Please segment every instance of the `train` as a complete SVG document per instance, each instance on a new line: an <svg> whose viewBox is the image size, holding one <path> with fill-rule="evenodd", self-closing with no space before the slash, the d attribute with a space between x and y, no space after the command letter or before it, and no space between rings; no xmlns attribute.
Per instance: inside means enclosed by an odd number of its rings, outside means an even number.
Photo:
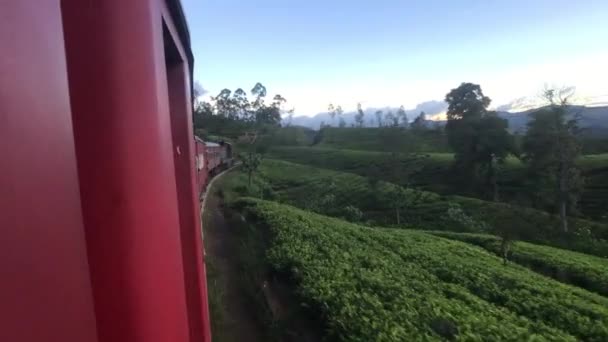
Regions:
<svg viewBox="0 0 608 342"><path fill-rule="evenodd" d="M232 146L224 142L208 143L195 140L192 127L194 88L194 63L189 30L180 0L97 0L19 0L1 2L0 39L2 43L0 58L0 147L2 158L0 173L0 252L0 303L0 341L157 342L211 342L206 270L199 191L206 188L211 177L232 164Z"/></svg>
<svg viewBox="0 0 608 342"><path fill-rule="evenodd" d="M195 160L197 179L197 189L200 197L202 198L212 177L231 167L234 163L232 144L224 141L216 142L205 141L200 138L195 136L196 153Z"/></svg>

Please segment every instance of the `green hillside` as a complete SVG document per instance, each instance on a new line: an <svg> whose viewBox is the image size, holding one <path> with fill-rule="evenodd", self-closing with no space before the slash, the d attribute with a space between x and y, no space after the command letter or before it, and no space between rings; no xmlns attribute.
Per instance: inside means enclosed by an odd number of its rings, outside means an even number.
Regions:
<svg viewBox="0 0 608 342"><path fill-rule="evenodd" d="M316 139L316 144L320 147L325 147L345 149L374 151L429 152L450 152L444 132L437 130L408 130L401 128L388 127L378 128L347 128L325 127L320 130Z"/></svg>
<svg viewBox="0 0 608 342"><path fill-rule="evenodd" d="M572 284L608 297L608 259L546 246L537 245L524 242L517 242L515 247L511 249L508 257L510 261L529 267L534 270L563 282ZM497 237L489 235L447 232L432 232L435 235L465 242L479 246L491 252L501 256L501 241Z"/></svg>
<svg viewBox="0 0 608 342"><path fill-rule="evenodd" d="M407 200L401 210L400 224L397 224L392 195L399 186L385 182L372 183L367 179L356 174L340 172L277 160L263 160L252 189L247 189L245 175L233 173L231 185L225 190L241 194L277 200L308 210L353 221L382 226L410 227L431 230L470 232L492 232L495 227L503 227L505 223L517 225L522 239L608 257L608 242L597 239L608 239L608 226L590 221L573 219L571 223L576 233L565 235L559 230L559 218L537 210L459 196L442 196L435 193L410 189L405 191L404 196Z"/></svg>
<svg viewBox="0 0 608 342"><path fill-rule="evenodd" d="M308 147L274 147L269 154L274 158L341 171L349 172L368 177L373 177L403 185L409 184L418 188L443 194L458 194L470 196L476 195L460 188L450 168L453 157L448 153L401 154L399 158L402 169L414 169L415 171L408 177L398 173L393 173L391 153ZM603 219L608 215L608 184L608 153L598 155L587 155L580 158L579 163L586 180L580 203L580 211L584 216L598 220ZM499 185L503 199L530 207L533 193L526 185L526 175L522 163L512 156L501 168L501 175L499 179Z"/></svg>
<svg viewBox="0 0 608 342"><path fill-rule="evenodd" d="M241 200L234 206L244 214L253 229L267 230L268 242L267 261L275 272L290 283L306 308L326 326L325 335L328 340L348 341L477 340L508 340L603 341L608 339L608 298L541 276L521 266L513 265L503 266L501 259L481 249L464 243L413 231L369 228L322 216L276 203L256 200Z"/></svg>

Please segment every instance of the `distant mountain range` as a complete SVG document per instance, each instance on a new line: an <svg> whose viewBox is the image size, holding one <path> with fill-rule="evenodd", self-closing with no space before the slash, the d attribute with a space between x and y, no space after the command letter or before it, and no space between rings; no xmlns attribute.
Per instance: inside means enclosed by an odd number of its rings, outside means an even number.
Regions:
<svg viewBox="0 0 608 342"><path fill-rule="evenodd" d="M587 135L608 135L608 106L589 107L583 106L569 106L569 112L571 117L576 114L580 115L579 126L586 129ZM522 133L526 130L528 121L530 120L529 114L537 110L538 109L530 109L522 112L513 112L499 111L498 115L503 118L507 119L509 123L509 130L512 132L518 132Z"/></svg>
<svg viewBox="0 0 608 342"><path fill-rule="evenodd" d="M608 136L608 106L600 106L590 107L589 106L570 106L570 113L574 114L579 113L580 117L579 126L587 129L587 134L598 136ZM537 109L527 109L529 110L515 112L505 111L498 111L499 116L508 120L509 124L509 131L524 133L530 119L529 114ZM333 126L338 126L339 122L338 118L332 119L329 113L320 113L312 117L302 116L294 117L291 122L291 125L303 126L314 129L318 129L322 123ZM384 108L366 108L364 120L366 127L377 127L375 112L381 109L385 114L389 111L396 113L399 108L393 108L388 107ZM347 126L351 126L355 124L355 119L356 112L348 112L341 115ZM410 123L421 112L416 109L406 111ZM427 120L426 122L429 127L436 125L444 125L446 121L440 120Z"/></svg>

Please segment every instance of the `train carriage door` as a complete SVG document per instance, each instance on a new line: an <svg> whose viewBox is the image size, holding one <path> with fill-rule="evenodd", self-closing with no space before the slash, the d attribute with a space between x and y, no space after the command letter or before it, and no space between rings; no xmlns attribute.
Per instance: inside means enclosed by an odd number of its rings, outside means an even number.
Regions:
<svg viewBox="0 0 608 342"><path fill-rule="evenodd" d="M193 138L191 92L189 73L189 66L176 44L177 37L172 34L165 21L163 25L164 41L164 46L171 127L177 196L179 211L179 218L185 281L185 287L189 319L191 341L203 341L208 339L202 337L209 333L205 327L205 321L208 317L202 245L198 188L196 183L198 178L195 157L196 153L195 142Z"/></svg>

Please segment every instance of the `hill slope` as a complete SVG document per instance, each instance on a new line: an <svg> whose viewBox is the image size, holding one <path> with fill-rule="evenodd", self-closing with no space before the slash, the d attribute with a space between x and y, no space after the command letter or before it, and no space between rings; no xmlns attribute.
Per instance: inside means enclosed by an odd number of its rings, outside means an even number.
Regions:
<svg viewBox="0 0 608 342"><path fill-rule="evenodd" d="M372 177L402 185L411 185L421 189L444 194L451 194L455 193L467 196L475 196L476 194L464 191L458 184L451 171L450 166L453 160L452 154L446 153L425 153L421 155L414 156L407 154L400 155L400 162L403 169L412 169L416 170L410 175L396 174L392 172L390 153L324 148L298 147L280 147L271 149L270 154L273 158L335 170L354 173L366 177ZM599 155L587 155L580 158L579 164L586 179L584 190L580 202L581 211L584 216L595 219L604 219L608 212L608 177L608 153ZM525 171L520 161L515 158L509 158L505 165L501 166L499 185L502 198L526 206L532 206L531 198L534 194L525 185L526 176ZM419 166L412 167L412 163Z"/></svg>
<svg viewBox="0 0 608 342"><path fill-rule="evenodd" d="M252 187L248 189L245 175L234 175L232 185L226 188L227 193L234 192L239 194L272 199L318 213L336 217L341 217L354 222L365 222L371 225L389 226L402 228L413 227L421 229L466 232L493 232L496 227L503 227L507 223L517 226L521 239L608 257L608 241L599 240L592 237L608 239L608 226L589 221L572 219L571 225L587 235L569 234L565 235L560 232L558 218L537 210L457 196L441 196L435 193L408 189L403 194L407 200L400 208L400 220L398 224L392 196L400 186L385 182L371 183L368 179L354 174L334 171L282 161L268 159L263 161Z"/></svg>
<svg viewBox="0 0 608 342"><path fill-rule="evenodd" d="M367 228L271 202L252 200L242 200L235 205L257 227L268 231L270 247L267 253L269 264L280 274L291 280L301 299L327 326L327 337L332 340L349 341L391 341L459 339L470 340L511 340L515 341L544 339L566 341L608 339L608 298L603 297L541 276L525 268L515 265L503 266L500 259L480 249L465 244L418 232Z"/></svg>

